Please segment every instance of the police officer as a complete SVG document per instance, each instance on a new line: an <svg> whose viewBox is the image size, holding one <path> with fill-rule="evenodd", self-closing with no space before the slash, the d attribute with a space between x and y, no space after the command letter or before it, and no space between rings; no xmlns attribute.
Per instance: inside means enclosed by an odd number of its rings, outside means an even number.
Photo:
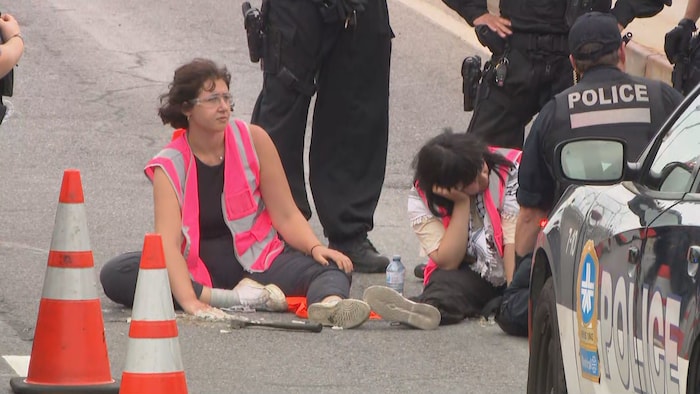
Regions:
<svg viewBox="0 0 700 394"><path fill-rule="evenodd" d="M684 94L689 93L700 81L700 41L697 37L691 40L693 33L697 30L696 23L700 16L700 0L688 0L685 13L684 18L679 21L678 25L665 34L664 50L668 59L674 66L673 81L674 87Z"/></svg>
<svg viewBox="0 0 700 394"><path fill-rule="evenodd" d="M373 217L384 181L389 127L389 66L392 34L386 0L265 0L262 10L266 36L263 58L263 86L255 106L252 122L261 126L269 133L279 152L295 202L307 219L311 217L304 175L304 136L311 97L316 94L309 154L309 181L320 222L332 248L338 249L351 258L356 272L384 272L390 260L378 253L366 235L374 226Z"/></svg>
<svg viewBox="0 0 700 394"><path fill-rule="evenodd" d="M512 282L506 290L496 313L496 321L503 330L512 335L527 335L527 303L531 261L540 221L547 216L566 186L555 179L552 171L555 146L570 138L586 136L612 136L626 139L628 146L628 160L636 160L662 124L683 98L676 90L662 82L631 76L623 72L625 61L625 52L616 18L609 13L591 12L580 16L569 31L568 44L571 49L570 62L574 69L582 75L579 83L558 94L545 105L533 124L530 134L525 142L519 173L519 186L517 197L520 209L515 232L516 269Z"/></svg>
<svg viewBox="0 0 700 394"><path fill-rule="evenodd" d="M481 136L490 145L518 148L522 147L525 127L536 113L557 93L571 86L573 82L572 69L568 59L567 33L575 18L588 10L609 11L613 13L622 29L636 17L646 17L654 15L664 8L663 0L618 0L612 10L610 0L500 0L500 16L492 14L487 10L487 0L442 0L450 7L460 14L471 26L475 26L479 39L494 53L485 68L477 94L475 107L468 130ZM479 28L486 25L489 29Z"/></svg>
<svg viewBox="0 0 700 394"><path fill-rule="evenodd" d="M260 125L269 133L279 152L296 204L308 220L312 215L307 196L304 172L304 140L310 99L316 94L309 159L309 180L317 213L331 247L341 251L351 258L356 272L383 272L390 261L376 251L366 235L373 227L373 217L384 181L388 139L388 115L389 75L392 32L390 27L386 0L265 0L262 10L266 36L263 58L264 77L262 90L257 100L251 122Z"/></svg>
<svg viewBox="0 0 700 394"><path fill-rule="evenodd" d="M682 95L663 82L628 75L624 72L625 52L615 18L608 14L592 12L583 15L576 21L569 34L570 57L572 66L583 76L578 84L560 93L544 107L533 124L530 135L525 143L519 175L519 189L517 197L521 208L516 230L516 254L523 256L533 250L540 219L545 218L567 185L558 182L552 173L555 145L574 137L589 136L612 136L625 139L629 148L626 159L632 161L636 160L663 123L682 100Z"/></svg>

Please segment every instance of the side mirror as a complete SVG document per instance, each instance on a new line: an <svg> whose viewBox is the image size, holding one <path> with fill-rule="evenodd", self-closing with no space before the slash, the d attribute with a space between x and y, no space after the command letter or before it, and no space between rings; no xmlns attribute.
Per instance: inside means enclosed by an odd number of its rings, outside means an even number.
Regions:
<svg viewBox="0 0 700 394"><path fill-rule="evenodd" d="M581 138L560 143L555 149L555 159L554 164L556 175L561 179L573 184L613 184L619 182L624 178L626 166L625 157L626 146L624 141L618 139L604 138Z"/></svg>

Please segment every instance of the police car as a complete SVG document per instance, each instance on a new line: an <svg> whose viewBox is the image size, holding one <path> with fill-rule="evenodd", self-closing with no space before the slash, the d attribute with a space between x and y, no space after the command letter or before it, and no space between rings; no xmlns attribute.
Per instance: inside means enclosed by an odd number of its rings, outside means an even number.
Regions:
<svg viewBox="0 0 700 394"><path fill-rule="evenodd" d="M699 89L695 89L669 119L636 163L625 163L626 142L614 139L581 139L569 141L558 146L555 153L558 176L572 183L551 214L539 235L533 259L530 283L530 357L528 371L528 393L700 393L699 295L700 235L700 105Z"/></svg>

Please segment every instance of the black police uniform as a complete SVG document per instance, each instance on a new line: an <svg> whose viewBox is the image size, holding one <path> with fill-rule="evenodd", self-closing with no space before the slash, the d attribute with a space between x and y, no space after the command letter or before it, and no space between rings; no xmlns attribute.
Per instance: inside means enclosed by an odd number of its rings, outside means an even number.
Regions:
<svg viewBox="0 0 700 394"><path fill-rule="evenodd" d="M573 85L573 71L568 58L569 54L567 39L568 30L575 17L588 10L572 10L574 4L582 5L583 1L563 0L500 0L500 15L510 20L513 33L509 38L509 48L503 56L492 56L484 71L478 90L474 111L467 131L481 136L489 145L522 148L525 126L555 94ZM611 12L623 27L636 17L646 17L658 13L663 7L662 0L618 0ZM473 20L488 12L485 0L442 0L448 6L456 11L473 27ZM589 10L610 11L611 0L593 0ZM505 62L505 77L501 87L496 83L497 65L502 67Z"/></svg>
<svg viewBox="0 0 700 394"><path fill-rule="evenodd" d="M336 11L323 8L330 4L339 7L340 1L333 2L310 0L266 0L264 7L266 31L266 42L263 55L264 80L262 89L255 106L251 122L261 126L269 133L278 151L297 205L307 219L311 217L311 209L307 197L304 172L304 139L311 96L316 95L309 160L309 180L317 212L325 233L331 242L364 237L373 227L373 217L384 180L388 138L388 113L389 77L392 31L390 26L386 0L368 0L364 12L358 12L347 21L335 18Z"/></svg>
<svg viewBox="0 0 700 394"><path fill-rule="evenodd" d="M554 179L552 172L555 146L569 138L587 136L606 136L622 138L627 141L627 160L636 160L667 118L682 100L682 96L670 86L662 82L629 75L612 66L597 66L586 71L578 84L560 93L544 107L536 119L524 147L519 173L519 188L517 198L520 205L549 211L568 185Z"/></svg>

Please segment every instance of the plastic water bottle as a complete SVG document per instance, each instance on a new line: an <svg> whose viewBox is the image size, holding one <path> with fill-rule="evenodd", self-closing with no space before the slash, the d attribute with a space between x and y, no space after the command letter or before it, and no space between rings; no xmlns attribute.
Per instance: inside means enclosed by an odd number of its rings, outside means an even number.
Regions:
<svg viewBox="0 0 700 394"><path fill-rule="evenodd" d="M394 255L390 263L387 267L386 272L386 282L387 286L395 290L401 294L403 294L405 275L405 266L402 264L400 255Z"/></svg>

